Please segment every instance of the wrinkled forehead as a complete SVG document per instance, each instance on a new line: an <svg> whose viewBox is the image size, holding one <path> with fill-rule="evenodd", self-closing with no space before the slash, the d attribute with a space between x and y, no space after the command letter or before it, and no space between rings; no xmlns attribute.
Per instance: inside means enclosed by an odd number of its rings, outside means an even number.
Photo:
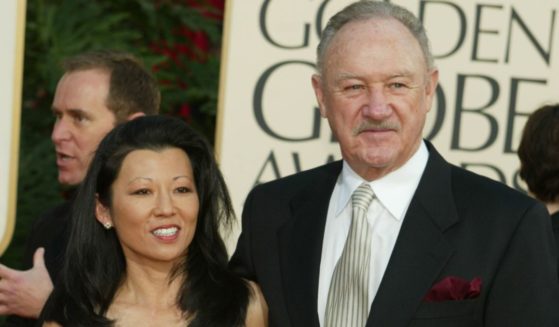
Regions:
<svg viewBox="0 0 559 327"><path fill-rule="evenodd" d="M408 50L413 49L422 53L420 43L408 28L402 22L390 17L375 17L371 18L361 19L349 22L342 26L332 38L328 50L336 46L350 46L352 41L357 44L366 43L379 44L379 46L386 46L405 45ZM424 58L423 53L420 58Z"/></svg>
<svg viewBox="0 0 559 327"><path fill-rule="evenodd" d="M336 61L353 62L361 64L365 63L378 66L389 63L393 65L400 66L404 69L423 73L428 71L427 62L419 42L404 24L393 18L381 17L383 18L371 18L353 21L346 24L334 35L324 57L324 74Z"/></svg>

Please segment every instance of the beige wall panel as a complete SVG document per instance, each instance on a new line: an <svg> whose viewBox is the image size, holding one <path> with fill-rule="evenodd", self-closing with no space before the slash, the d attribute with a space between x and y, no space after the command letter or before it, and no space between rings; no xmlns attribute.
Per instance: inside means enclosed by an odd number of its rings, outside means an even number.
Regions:
<svg viewBox="0 0 559 327"><path fill-rule="evenodd" d="M6 0L0 2L0 114L0 255L5 251L12 237L15 224L16 189L19 141L22 74L23 70L23 52L25 17L25 0Z"/></svg>

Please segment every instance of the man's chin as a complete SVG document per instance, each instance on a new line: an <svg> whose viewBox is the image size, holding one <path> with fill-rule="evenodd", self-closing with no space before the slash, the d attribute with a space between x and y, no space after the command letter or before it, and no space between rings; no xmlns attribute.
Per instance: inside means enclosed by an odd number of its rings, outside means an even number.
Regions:
<svg viewBox="0 0 559 327"><path fill-rule="evenodd" d="M72 176L65 174L59 174L58 177L58 181L62 188L73 188L80 184L80 179L74 176Z"/></svg>
<svg viewBox="0 0 559 327"><path fill-rule="evenodd" d="M391 165L394 161L394 155L390 148L384 149L380 148L372 151L370 150L366 152L361 154L361 159L364 164L372 168L384 168Z"/></svg>

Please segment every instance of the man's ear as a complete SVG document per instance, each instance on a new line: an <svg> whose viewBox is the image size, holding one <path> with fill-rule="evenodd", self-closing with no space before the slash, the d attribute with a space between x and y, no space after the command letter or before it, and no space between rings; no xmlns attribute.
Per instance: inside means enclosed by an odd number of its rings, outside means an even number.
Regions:
<svg viewBox="0 0 559 327"><path fill-rule="evenodd" d="M95 214L97 221L103 225L107 229L113 226L113 223L109 208L102 204L99 200L98 194L96 194L95 207Z"/></svg>
<svg viewBox="0 0 559 327"><path fill-rule="evenodd" d="M436 95L436 89L438 84L439 74L439 73L437 69L433 69L432 71L428 73L426 82L425 87L426 101L426 105L427 111L430 111L434 99Z"/></svg>
<svg viewBox="0 0 559 327"><path fill-rule="evenodd" d="M145 113L143 112L136 112L134 113L133 113L127 116L126 120L129 121L139 117L145 116Z"/></svg>
<svg viewBox="0 0 559 327"><path fill-rule="evenodd" d="M324 92L323 87L324 87L322 79L320 75L316 74L315 73L312 77L312 86L314 90L316 98L318 103L321 116L325 118L326 116L326 108L324 102Z"/></svg>

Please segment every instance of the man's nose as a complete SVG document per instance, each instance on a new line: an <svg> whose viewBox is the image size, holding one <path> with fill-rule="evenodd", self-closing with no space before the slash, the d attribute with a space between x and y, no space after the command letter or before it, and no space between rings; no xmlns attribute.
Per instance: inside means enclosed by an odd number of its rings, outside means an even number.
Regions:
<svg viewBox="0 0 559 327"><path fill-rule="evenodd" d="M55 144L64 141L69 140L71 136L70 129L66 120L62 118L58 118L55 122L53 128L51 136L51 139Z"/></svg>
<svg viewBox="0 0 559 327"><path fill-rule="evenodd" d="M389 100L382 87L373 87L368 90L367 96L367 100L365 104L363 104L361 112L364 117L369 119L378 121L386 118L390 115L391 111L389 104Z"/></svg>

